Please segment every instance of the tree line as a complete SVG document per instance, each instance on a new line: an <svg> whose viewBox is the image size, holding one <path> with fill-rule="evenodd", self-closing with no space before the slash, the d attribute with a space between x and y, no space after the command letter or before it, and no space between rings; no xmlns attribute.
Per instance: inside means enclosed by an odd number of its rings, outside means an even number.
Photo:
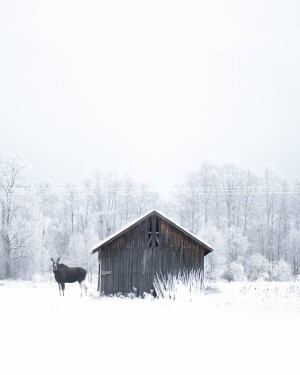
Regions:
<svg viewBox="0 0 300 375"><path fill-rule="evenodd" d="M50 257L60 256L63 261L71 266L80 265L87 268L90 280L97 271L97 258L89 255L89 250L98 242L151 209L158 209L175 219L180 224L211 245L216 250L206 257L206 277L214 280L222 278L228 280L256 280L261 278L271 280L287 280L298 277L300 270L300 181L296 180L292 186L271 168L265 168L260 175L236 163L229 163L219 166L206 161L202 162L197 170L186 177L183 183L175 187L165 196L145 185L138 184L129 177L111 170L95 170L80 184L67 184L57 187L47 183L31 184L26 179L26 166L22 159L15 155L8 155L0 159L0 279L11 278L31 279L35 277L48 278L51 270Z"/></svg>
<svg viewBox="0 0 300 375"><path fill-rule="evenodd" d="M292 186L272 168L267 167L259 174L236 163L226 163L221 166L217 166L207 161L203 161L198 170L187 177L183 185L179 186L174 209L182 225L186 227L211 243L215 250L206 260L206 276L213 279L224 278L228 280L255 280L259 279L276 280L287 280L298 277L300 269L300 180L295 180Z"/></svg>

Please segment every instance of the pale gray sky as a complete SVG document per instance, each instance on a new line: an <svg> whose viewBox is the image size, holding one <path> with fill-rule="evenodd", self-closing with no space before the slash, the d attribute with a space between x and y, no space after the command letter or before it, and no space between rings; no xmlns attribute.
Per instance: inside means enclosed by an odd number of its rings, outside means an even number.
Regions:
<svg viewBox="0 0 300 375"><path fill-rule="evenodd" d="M96 167L115 167L129 171L133 177L156 186L168 186L181 181L185 174L196 169L203 157L219 162L234 159L256 168L266 163L271 164L289 177L300 174L298 162L300 154L300 1L252 0L205 1L127 0L88 1L70 0L28 1L1 0L0 8L0 152L19 152L33 168L30 174L32 179L49 179L60 182L67 179L79 180Z"/></svg>

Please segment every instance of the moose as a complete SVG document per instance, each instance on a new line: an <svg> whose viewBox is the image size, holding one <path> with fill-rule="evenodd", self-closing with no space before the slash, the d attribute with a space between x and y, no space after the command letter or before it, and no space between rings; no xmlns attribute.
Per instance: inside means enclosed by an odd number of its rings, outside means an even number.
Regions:
<svg viewBox="0 0 300 375"><path fill-rule="evenodd" d="M82 297L83 288L85 291L85 295L87 295L87 287L85 283L85 280L87 272L84 268L78 267L69 267L61 263L59 263L60 259L54 260L52 257L51 260L53 264L53 271L55 276L55 280L56 280L59 286L59 293L61 296L61 291L64 297L65 283L73 283L77 281L78 281L79 284L81 289L81 295Z"/></svg>

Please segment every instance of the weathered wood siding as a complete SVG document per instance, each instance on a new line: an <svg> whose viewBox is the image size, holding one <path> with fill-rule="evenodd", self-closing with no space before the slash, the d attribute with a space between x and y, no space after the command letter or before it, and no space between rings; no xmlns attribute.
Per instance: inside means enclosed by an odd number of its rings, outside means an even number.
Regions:
<svg viewBox="0 0 300 375"><path fill-rule="evenodd" d="M135 226L102 247L98 254L99 258L99 265L101 269L101 276L99 280L99 286L100 292L107 295L119 293L126 294L132 292L136 288L137 294L141 295L145 292L149 292L153 288L152 284L154 275L158 272L176 274L180 271L203 268L204 264L204 249L170 223L153 214L152 216L140 222Z"/></svg>

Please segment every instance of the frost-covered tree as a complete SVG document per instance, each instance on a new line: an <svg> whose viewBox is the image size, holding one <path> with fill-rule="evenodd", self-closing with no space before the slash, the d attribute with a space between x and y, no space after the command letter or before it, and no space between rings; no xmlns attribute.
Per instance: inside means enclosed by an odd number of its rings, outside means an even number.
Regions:
<svg viewBox="0 0 300 375"><path fill-rule="evenodd" d="M177 191L174 195L174 201L176 206L175 210L179 215L181 224L194 233L200 232L201 228L212 224L211 217L213 213L213 205L212 198L214 194L217 174L214 165L208 161L203 161L200 165L200 167L197 172L189 174L186 181L183 185L177 187Z"/></svg>
<svg viewBox="0 0 300 375"><path fill-rule="evenodd" d="M249 242L246 236L244 236L241 228L234 226L230 227L221 232L224 237L225 251L228 263L240 261L238 262L242 261L245 255L249 248Z"/></svg>
<svg viewBox="0 0 300 375"><path fill-rule="evenodd" d="M23 177L25 165L22 159L14 155L1 156L0 163L0 218L1 222L0 229L0 258L1 256L0 272L1 278L9 278L13 276L14 270L14 265L18 260L24 262L25 257L29 258L28 249L30 239L33 235L36 229L31 216L32 208L34 204L30 191L25 190L23 184Z"/></svg>
<svg viewBox="0 0 300 375"><path fill-rule="evenodd" d="M224 202L224 206L226 221L228 227L240 225L240 207L241 209L240 200L240 191L242 187L242 176L240 167L235 163L226 163L220 170L221 181L222 185L222 195Z"/></svg>
<svg viewBox="0 0 300 375"><path fill-rule="evenodd" d="M259 238L259 243L262 254L265 255L269 262L273 262L275 258L276 254L276 229L277 211L279 203L279 198L276 190L278 190L273 187L280 186L281 181L272 168L266 167L263 172L262 185L263 189L261 193L258 197L257 214L257 230Z"/></svg>
<svg viewBox="0 0 300 375"><path fill-rule="evenodd" d="M209 226L204 228L199 232L199 236L208 244L215 250L205 257L205 274L207 279L213 280L220 279L222 276L226 267L226 263L227 259L225 249L226 249L225 244L224 238L221 231L217 228L213 226Z"/></svg>
<svg viewBox="0 0 300 375"><path fill-rule="evenodd" d="M289 262L289 263L292 267L293 275L297 277L300 273L300 230L294 227L290 230L286 240L287 258Z"/></svg>

